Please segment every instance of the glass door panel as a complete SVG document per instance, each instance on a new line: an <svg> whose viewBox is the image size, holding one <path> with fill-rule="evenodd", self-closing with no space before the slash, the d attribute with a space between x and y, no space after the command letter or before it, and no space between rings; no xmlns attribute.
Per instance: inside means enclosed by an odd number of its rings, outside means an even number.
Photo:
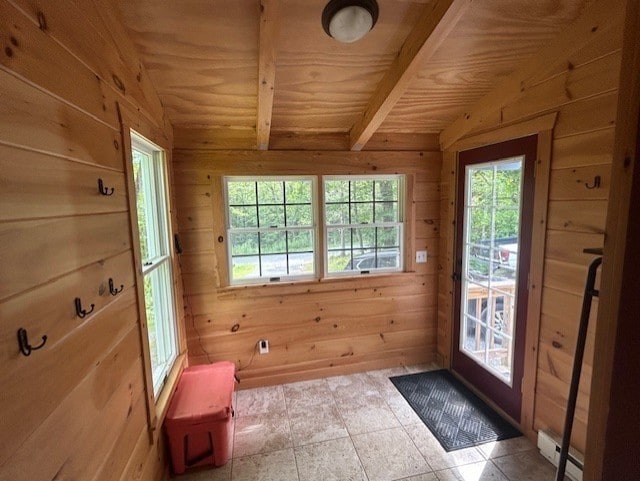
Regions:
<svg viewBox="0 0 640 481"><path fill-rule="evenodd" d="M520 213L522 182L523 156L499 161L465 166L465 191L462 289L460 350L465 354L508 385L512 385L514 317L516 302Z"/></svg>

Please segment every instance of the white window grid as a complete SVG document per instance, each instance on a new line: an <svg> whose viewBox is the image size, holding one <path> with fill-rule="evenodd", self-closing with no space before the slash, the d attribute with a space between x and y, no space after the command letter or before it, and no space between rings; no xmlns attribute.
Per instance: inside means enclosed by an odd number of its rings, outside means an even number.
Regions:
<svg viewBox="0 0 640 481"><path fill-rule="evenodd" d="M169 219L167 202L168 192L165 157L162 149L132 131L132 151L140 153L141 184L145 199L145 217L147 230L148 256L142 259L141 271L144 285L149 282L151 286L153 308L155 315L153 333L147 320L149 342L155 344L157 360L151 359L153 387L156 399L164 384L177 356L177 338L175 304L170 245Z"/></svg>
<svg viewBox="0 0 640 481"><path fill-rule="evenodd" d="M497 298L511 298L509 315L514 317L517 310L517 289L513 293L502 290L493 284L490 276L486 283L481 283L476 281L467 274L470 258L470 247L486 247L474 243L469 240L471 228L470 210L476 206L471 203L471 178L469 174L478 165L468 165L465 169L465 190L464 223L466 235L463 241L462 257L465 268L465 275L462 280L462 288L461 305L463 321L460 330L459 350L475 363L492 373L498 379L510 387L513 387L513 356L510 364L507 378L504 373L496 369L489 363L488 354L488 348L485 344L485 354L483 362L466 352L465 342L465 335L469 323L473 323L476 329L484 328L486 333L491 333L504 339L509 349L513 348L514 340L513 335L497 330L490 324L489 319L482 320L480 315L474 316L468 312L469 305L467 296L469 287L474 286L487 290L487 307ZM495 169L504 164L512 163L518 157L482 163L483 168L491 167ZM494 261L492 254L495 250L495 245L490 245L488 258L490 269ZM520 202L514 209L519 211L519 219L522 219L522 203ZM496 204L490 205L492 220L495 216ZM520 181L520 193L523 189L524 174ZM516 265L515 278L517 279L518 265ZM522 164L524 169L524 158L521 158ZM518 234L518 244L520 244L520 234ZM493 193L495 197L495 185ZM505 210L508 208L500 207Z"/></svg>
<svg viewBox="0 0 640 481"><path fill-rule="evenodd" d="M323 176L322 202L324 235L324 277L330 277L351 276L364 274L401 272L404 268L404 220L405 176L397 174L387 175L337 175ZM372 181L375 189L375 181L384 181L390 180L398 182L398 191L397 206L398 218L396 222L375 222L365 223L327 224L326 181L348 181L351 189L351 182L358 181ZM398 228L398 245L387 249L397 248L399 259L397 267L368 267L364 269L357 269L353 264L353 243L351 247L351 265L341 271L329 272L329 244L328 233L330 229L338 229L342 228L351 229L352 234L354 229L363 228L375 228L377 240L377 228ZM375 259L377 259L378 246L376 241L373 248ZM375 217L375 190L371 202L364 203L372 203ZM348 199L349 213L351 210L351 196L349 191Z"/></svg>
<svg viewBox="0 0 640 481"><path fill-rule="evenodd" d="M318 215L317 208L317 180L315 176L227 176L223 178L227 240L227 253L229 280L231 285L260 284L265 282L278 282L292 280L309 280L317 278L318 267L317 262L317 221ZM288 225L280 226L260 226L258 210L260 206L268 207L272 204L260 204L256 191L256 211L257 227L231 227L231 221L229 195L229 182L242 182L255 183L257 188L258 182L289 182L293 181L305 181L311 183L311 197L308 204L311 206L312 224L303 226ZM311 254L313 258L313 273L292 274L289 268L289 259L292 254L300 254L301 252L289 252L288 247L282 253L262 253L260 247L260 241L258 241L258 254L259 277L254 277L235 279L233 275L233 258L242 256L232 256L232 239L234 235L245 234L256 234L260 240L261 234L270 233L284 233L287 245L288 245L288 234L297 232L311 232L311 251L302 252ZM277 254L286 255L286 272L278 273L278 275L262 275L262 257ZM287 203L286 198L277 206L285 206L285 220L286 218L286 206L303 204Z"/></svg>

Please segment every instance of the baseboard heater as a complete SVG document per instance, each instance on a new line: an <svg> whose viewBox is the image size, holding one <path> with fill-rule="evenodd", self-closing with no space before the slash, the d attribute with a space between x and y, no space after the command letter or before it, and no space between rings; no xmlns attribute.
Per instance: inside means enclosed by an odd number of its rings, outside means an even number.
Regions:
<svg viewBox="0 0 640 481"><path fill-rule="evenodd" d="M561 448L561 437L552 432L539 430L538 435L538 447L542 455L551 462L554 466L558 466ZM582 481L583 477L583 465L584 463L582 455L573 449L570 449L567 461L566 470L566 476L575 481Z"/></svg>

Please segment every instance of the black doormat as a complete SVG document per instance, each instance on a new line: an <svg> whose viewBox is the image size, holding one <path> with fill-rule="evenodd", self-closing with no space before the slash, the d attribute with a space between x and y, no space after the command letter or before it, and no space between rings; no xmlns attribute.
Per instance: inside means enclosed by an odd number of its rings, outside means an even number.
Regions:
<svg viewBox="0 0 640 481"><path fill-rule="evenodd" d="M519 431L497 413L446 370L438 370L421 373L391 377L391 381L438 440L447 452L475 446L489 442L517 437L521 435Z"/></svg>

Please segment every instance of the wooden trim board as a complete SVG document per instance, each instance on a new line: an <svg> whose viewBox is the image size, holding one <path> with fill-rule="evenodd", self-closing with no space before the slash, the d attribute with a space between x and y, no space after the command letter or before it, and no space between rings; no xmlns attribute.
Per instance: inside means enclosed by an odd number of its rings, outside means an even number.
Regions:
<svg viewBox="0 0 640 481"><path fill-rule="evenodd" d="M260 23L258 69L258 92L257 131L257 145L259 150L268 150L269 142L275 87L276 67L275 63L277 34L278 8L279 0L260 0Z"/></svg>
<svg viewBox="0 0 640 481"><path fill-rule="evenodd" d="M155 412L155 405L152 376L152 370L150 362L150 350L145 307L142 301L144 297L144 285L141 268L142 266L137 217L135 182L133 171L129 114L118 104L118 109L121 125L123 159L126 176L126 184L129 209L130 232L135 274L136 303L138 312L140 341L143 355L143 372L147 418L149 430L149 442L153 444L153 433L157 425L157 418Z"/></svg>
<svg viewBox="0 0 640 481"><path fill-rule="evenodd" d="M544 259L546 246L547 220L551 159L551 155L553 144L553 133L552 129L540 131L538 135L537 160L535 179L535 186L531 248L531 260L529 270L529 291L527 321L527 330L525 336L525 353L522 392L521 426L525 433L530 439L534 440L537 434L534 428L536 379L538 364L538 352L544 271L544 264L540 259Z"/></svg>
<svg viewBox="0 0 640 481"><path fill-rule="evenodd" d="M168 407L168 401L176 386L180 374L185 365L186 353L186 343L184 339L184 328L179 326L184 323L180 316L176 315L176 328L180 350L179 354L158 399L154 395L151 361L146 311L144 304L144 282L142 274L137 215L135 184L133 173L131 142L131 133L132 129L143 135L163 149L166 155L167 179L167 199L169 212L172 212L172 198L171 194L172 184L169 174L171 163L171 144L169 139L158 129L137 116L118 103L118 111L121 124L123 159L127 182L131 241L135 271L135 283L139 321L140 340L143 356L142 360L149 436L149 441L152 445L157 437L153 434L159 427ZM174 283L180 278L180 273L176 271L175 253L172 245L170 249L173 269ZM171 218L169 224L169 237L173 239L173 223ZM174 292L176 306L179 305L179 292Z"/></svg>

